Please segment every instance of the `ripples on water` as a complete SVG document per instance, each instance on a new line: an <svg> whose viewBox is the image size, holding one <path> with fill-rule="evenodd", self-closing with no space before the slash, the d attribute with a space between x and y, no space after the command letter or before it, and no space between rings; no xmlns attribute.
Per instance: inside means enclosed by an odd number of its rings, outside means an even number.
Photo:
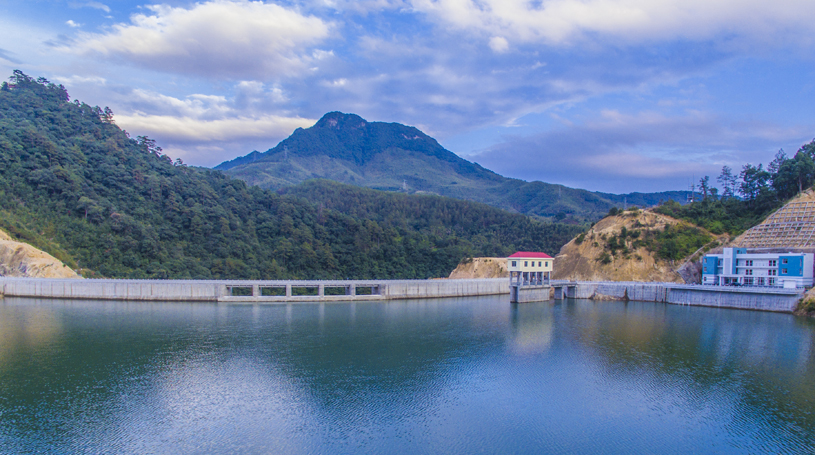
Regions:
<svg viewBox="0 0 815 455"><path fill-rule="evenodd" d="M813 321L788 315L643 303L576 301L511 305L502 298L486 298L313 305L263 306L56 301L7 298L0 301L0 453L508 453L815 453Z"/></svg>

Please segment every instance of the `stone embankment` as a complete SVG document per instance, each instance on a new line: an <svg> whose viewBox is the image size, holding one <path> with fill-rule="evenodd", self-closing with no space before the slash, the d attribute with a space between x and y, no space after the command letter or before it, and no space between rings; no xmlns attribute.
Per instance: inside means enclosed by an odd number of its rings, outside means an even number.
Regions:
<svg viewBox="0 0 815 455"><path fill-rule="evenodd" d="M72 269L51 255L28 244L13 240L6 232L0 231L0 276L15 277L50 278L69 278L73 279L82 278Z"/></svg>

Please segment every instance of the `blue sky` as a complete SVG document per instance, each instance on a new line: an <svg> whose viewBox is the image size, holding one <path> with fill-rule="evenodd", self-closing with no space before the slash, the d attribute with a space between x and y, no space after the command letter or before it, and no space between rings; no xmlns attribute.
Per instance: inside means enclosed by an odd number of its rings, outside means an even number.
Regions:
<svg viewBox="0 0 815 455"><path fill-rule="evenodd" d="M803 0L364 0L163 2L0 0L0 73L10 76L13 69L64 84L73 98L114 109L116 122L132 134L154 137L169 155L190 164L211 166L255 150L266 151L299 127L308 127L328 111L354 112L370 121L398 122L419 127L453 152L507 176L609 192L652 191L687 189L691 179L709 175L713 181L724 164L739 170L744 163L768 163L780 147L790 155L815 135L815 1Z"/></svg>

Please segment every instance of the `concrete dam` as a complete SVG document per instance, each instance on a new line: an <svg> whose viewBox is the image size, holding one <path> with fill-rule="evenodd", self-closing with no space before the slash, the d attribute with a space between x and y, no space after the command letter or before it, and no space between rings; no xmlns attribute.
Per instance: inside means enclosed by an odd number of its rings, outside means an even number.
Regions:
<svg viewBox="0 0 815 455"><path fill-rule="evenodd" d="M239 280L153 280L6 278L0 278L0 296L64 299L140 301L192 301L243 304L282 304L295 302L376 301L408 299L468 297L491 295L506 295L508 304L511 292L509 279L365 280L309 281L305 280L255 281ZM680 305L703 306L782 312L793 312L805 290L759 287L732 287L689 285L673 283L613 282L578 282L553 280L544 284L520 290L528 296L519 302L555 300L570 298L582 299L647 301Z"/></svg>

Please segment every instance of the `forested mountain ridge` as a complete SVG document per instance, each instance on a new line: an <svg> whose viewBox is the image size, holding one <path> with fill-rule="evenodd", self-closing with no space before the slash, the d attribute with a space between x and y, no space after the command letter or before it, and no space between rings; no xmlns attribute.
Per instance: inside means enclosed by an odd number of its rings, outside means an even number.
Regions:
<svg viewBox="0 0 815 455"><path fill-rule="evenodd" d="M314 182L280 195L231 178L218 171L188 167L163 155L155 142L145 137L132 138L115 124L111 111L70 100L64 87L17 72L0 89L0 226L15 236L49 252L72 267L109 277L160 278L240 278L245 279L320 278L421 278L446 276L463 256L504 256L518 249L542 250L553 254L580 229L574 226L540 223L526 217L475 203L433 196L396 195L335 184ZM336 204L336 195L356 200L356 210Z"/></svg>
<svg viewBox="0 0 815 455"><path fill-rule="evenodd" d="M464 159L445 149L434 139L415 128L396 123L368 122L357 115L332 112L322 117L313 127L296 129L292 135L265 153L256 152L219 164L216 168L255 185L270 189L278 189L315 178L328 179L344 183L384 190L412 193L426 192L485 203L497 207L546 219L578 223L585 223L598 220L614 206L631 205L650 206L669 199L685 201L687 192L635 193L620 195L594 192L536 181L530 182L505 177Z"/></svg>

